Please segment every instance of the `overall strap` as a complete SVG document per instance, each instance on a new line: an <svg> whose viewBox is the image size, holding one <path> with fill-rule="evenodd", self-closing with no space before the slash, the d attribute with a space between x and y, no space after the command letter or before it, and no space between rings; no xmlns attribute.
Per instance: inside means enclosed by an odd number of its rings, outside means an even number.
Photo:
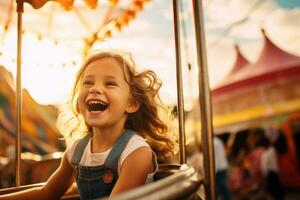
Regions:
<svg viewBox="0 0 300 200"><path fill-rule="evenodd" d="M92 134L89 132L86 136L79 141L75 148L75 150L71 160L71 164L75 166L77 166L80 162L84 152L85 148L88 143L90 139Z"/></svg>
<svg viewBox="0 0 300 200"><path fill-rule="evenodd" d="M127 144L130 139L135 133L134 131L129 129L125 129L125 130L118 139L114 145L112 149L106 159L104 164L105 166L114 170L117 171L117 170L119 159L123 151Z"/></svg>

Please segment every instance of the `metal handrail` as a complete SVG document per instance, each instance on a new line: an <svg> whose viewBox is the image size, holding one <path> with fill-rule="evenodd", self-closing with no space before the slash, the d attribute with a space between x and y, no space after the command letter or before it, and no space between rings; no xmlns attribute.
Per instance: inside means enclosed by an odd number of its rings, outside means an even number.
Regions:
<svg viewBox="0 0 300 200"><path fill-rule="evenodd" d="M215 180L215 171L213 141L213 134L212 113L212 109L211 96L208 77L207 58L206 54L205 35L203 13L202 0L193 0L194 25L195 33L196 46L198 70L199 97L200 112L201 120L201 133L203 148L203 157L205 181L204 185L206 198L212 200L216 199Z"/></svg>
<svg viewBox="0 0 300 200"><path fill-rule="evenodd" d="M186 146L185 148L186 140L185 134L184 113L184 108L183 89L182 72L181 57L180 32L180 28L179 7L179 1L177 0L173 0L173 9L174 31L175 47L176 61L176 70L177 92L177 99L178 105L177 107L179 131L179 159L181 164L187 163L186 162Z"/></svg>
<svg viewBox="0 0 300 200"><path fill-rule="evenodd" d="M195 169L191 167L186 165L181 165L163 164L158 166L159 167L157 180L152 183L147 184L143 186L132 190L116 196L109 200L135 200L139 199L144 200L162 200L185 199L203 199L204 194L201 194L199 190L200 185L203 184L203 180L200 179ZM6 194L20 191L32 188L42 187L46 183L37 183L39 184L34 184L16 187L3 189L0 190L0 194ZM73 184L74 187L69 189L61 198L61 200L66 199L70 200L73 199L80 199L80 197L75 184ZM108 198L102 198L102 200L109 199Z"/></svg>
<svg viewBox="0 0 300 200"><path fill-rule="evenodd" d="M16 113L17 117L16 128L16 133L15 144L16 148L15 155L15 160L16 166L15 164L16 178L16 186L20 186L21 174L21 125L22 119L21 121L22 113L22 83L21 78L22 66L21 68L22 62L22 22L23 6L23 2L19 0L17 0L18 25L17 36L17 62L16 83Z"/></svg>
<svg viewBox="0 0 300 200"><path fill-rule="evenodd" d="M9 193L18 192L24 190L34 188L41 187L46 183L35 183L37 184L22 185L24 186L13 187L2 189L0 189L0 195L9 194Z"/></svg>
<svg viewBox="0 0 300 200"><path fill-rule="evenodd" d="M137 199L146 200L164 200L185 199L190 199L193 195L197 194L196 199L202 199L201 193L197 193L201 184L204 182L199 178L195 169L186 165L181 165L181 167L173 174L167 177L146 185L116 196L112 198L108 198L111 200L139 200ZM103 198L100 200L109 200L107 198Z"/></svg>

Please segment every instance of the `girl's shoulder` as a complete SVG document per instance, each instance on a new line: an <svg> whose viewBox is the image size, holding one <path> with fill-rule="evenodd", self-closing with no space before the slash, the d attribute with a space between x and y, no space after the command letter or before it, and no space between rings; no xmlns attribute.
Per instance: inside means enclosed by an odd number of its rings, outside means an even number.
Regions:
<svg viewBox="0 0 300 200"><path fill-rule="evenodd" d="M126 145L125 149L137 149L137 148L145 146L150 147L150 146L143 137L137 134L134 134L128 142L127 147Z"/></svg>
<svg viewBox="0 0 300 200"><path fill-rule="evenodd" d="M153 177L154 173L156 172L158 168L157 157L156 155L144 138L137 134L134 134L128 142L126 146L123 151L119 160L118 167L118 172L120 172L120 168L122 165L122 164L127 157L136 150L142 147L145 147L150 148L153 154L153 159L154 169L155 169L153 173L149 174L148 173L147 181L145 182L149 182L149 180L154 178ZM150 179L149 178L150 176Z"/></svg>
<svg viewBox="0 0 300 200"><path fill-rule="evenodd" d="M133 152L139 148L144 147L146 147L151 148L149 144L148 144L144 138L137 134L134 134L128 142L121 155L120 162L121 163Z"/></svg>
<svg viewBox="0 0 300 200"><path fill-rule="evenodd" d="M136 132L135 135L134 133L131 139L131 140L142 141L146 142L146 139L144 138Z"/></svg>

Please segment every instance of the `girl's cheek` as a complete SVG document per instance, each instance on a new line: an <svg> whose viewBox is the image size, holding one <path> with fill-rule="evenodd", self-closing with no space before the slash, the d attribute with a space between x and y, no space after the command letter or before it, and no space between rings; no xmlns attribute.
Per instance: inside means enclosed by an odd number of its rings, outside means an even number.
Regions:
<svg viewBox="0 0 300 200"><path fill-rule="evenodd" d="M76 106L78 113L82 113L81 112L84 107L85 101L84 95L81 93L80 92L78 99L77 105Z"/></svg>

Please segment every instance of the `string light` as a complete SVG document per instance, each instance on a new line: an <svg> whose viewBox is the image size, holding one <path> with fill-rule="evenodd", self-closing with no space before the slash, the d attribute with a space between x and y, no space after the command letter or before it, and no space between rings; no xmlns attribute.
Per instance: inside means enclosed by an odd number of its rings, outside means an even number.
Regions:
<svg viewBox="0 0 300 200"><path fill-rule="evenodd" d="M96 0L84 0L88 6L92 9L95 9L97 6L98 1Z"/></svg>

